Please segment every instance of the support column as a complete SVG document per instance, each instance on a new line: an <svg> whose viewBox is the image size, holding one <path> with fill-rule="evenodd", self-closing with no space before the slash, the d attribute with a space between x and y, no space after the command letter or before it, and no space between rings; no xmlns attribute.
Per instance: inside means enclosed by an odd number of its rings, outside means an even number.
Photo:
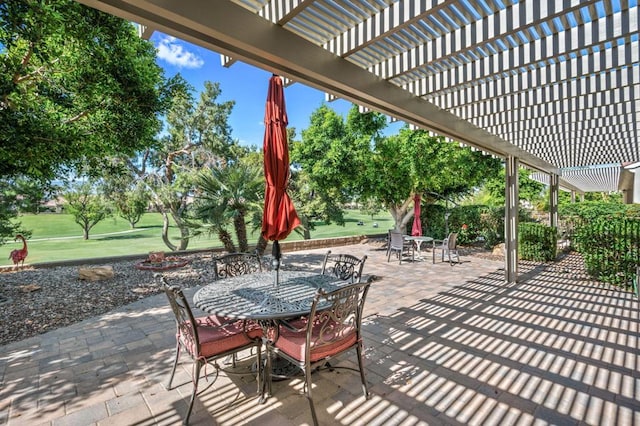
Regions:
<svg viewBox="0 0 640 426"><path fill-rule="evenodd" d="M549 218L551 227L558 227L558 203L559 181L559 176L556 174L550 174L549 208L550 216Z"/></svg>
<svg viewBox="0 0 640 426"><path fill-rule="evenodd" d="M519 161L517 157L507 156L505 166L505 175L506 179L505 184L505 274L506 281L510 283L516 283L518 275L518 211L519 207L518 178Z"/></svg>
<svg viewBox="0 0 640 426"><path fill-rule="evenodd" d="M576 201L576 193L573 189L570 194L571 194L571 203L575 203Z"/></svg>

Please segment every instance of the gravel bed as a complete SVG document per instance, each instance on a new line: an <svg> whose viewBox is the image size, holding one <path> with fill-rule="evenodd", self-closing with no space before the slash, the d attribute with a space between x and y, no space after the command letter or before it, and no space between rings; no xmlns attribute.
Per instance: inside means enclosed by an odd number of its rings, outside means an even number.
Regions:
<svg viewBox="0 0 640 426"><path fill-rule="evenodd" d="M100 281L91 282L79 279L79 267L94 267L99 265L84 265L45 267L38 268L28 267L16 271L6 270L0 274L0 345L17 341L105 313L118 307L163 291L154 277L155 271L139 270L134 266L141 260L129 260L107 263L113 267L114 277ZM184 256L191 261L187 266L161 272L171 281L183 287L191 287L214 279L210 253Z"/></svg>

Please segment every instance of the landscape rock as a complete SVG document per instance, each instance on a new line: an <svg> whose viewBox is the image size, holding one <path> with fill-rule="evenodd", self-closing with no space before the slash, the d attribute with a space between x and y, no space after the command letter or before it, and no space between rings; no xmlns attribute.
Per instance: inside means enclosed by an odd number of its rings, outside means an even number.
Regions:
<svg viewBox="0 0 640 426"><path fill-rule="evenodd" d="M112 266L106 265L107 266L85 267L79 267L79 279L84 280L91 281L91 282L113 278L114 276L114 271Z"/></svg>
<svg viewBox="0 0 640 426"><path fill-rule="evenodd" d="M492 254L492 255L499 256L504 256L505 254L505 244L503 243L501 243L493 247Z"/></svg>

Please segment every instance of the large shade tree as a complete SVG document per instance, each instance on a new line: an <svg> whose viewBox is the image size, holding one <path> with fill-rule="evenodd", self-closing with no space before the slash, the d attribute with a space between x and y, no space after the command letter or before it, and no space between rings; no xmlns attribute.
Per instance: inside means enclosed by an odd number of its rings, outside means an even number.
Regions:
<svg viewBox="0 0 640 426"><path fill-rule="evenodd" d="M394 218L396 230L404 231L408 223L413 217L413 201L416 194L428 199L438 198L451 199L467 194L490 177L494 176L499 172L501 164L500 160L484 155L479 151L473 151L469 148L463 148L456 144L444 141L441 137L430 136L426 131L409 129L405 127L396 135L381 139L376 145L369 163L368 173L361 183L364 197L372 197L383 203Z"/></svg>
<svg viewBox="0 0 640 426"><path fill-rule="evenodd" d="M416 193L429 198L433 194L449 198L467 193L486 179L499 171L500 161L452 143L445 142L442 138L430 136L427 132L404 128L396 135L386 137L381 135L387 123L383 115L375 113L360 114L356 106L352 107L345 121L329 108L323 105L312 116L310 127L302 132L302 142L294 147L294 159L309 176L309 186L322 193L329 194L340 203L355 197L362 201L373 200L382 204L393 215L396 230L403 230L413 217L413 201Z"/></svg>
<svg viewBox="0 0 640 426"><path fill-rule="evenodd" d="M23 175L48 180L77 164L98 162L106 155L117 153L133 154L150 143L160 127L157 114L164 110L166 89L170 86L164 79L162 70L155 62L155 49L151 43L138 37L131 23L69 0L42 1L23 0L0 3L0 141L0 177Z"/></svg>
<svg viewBox="0 0 640 426"><path fill-rule="evenodd" d="M73 0L53 0L49 1L21 0L0 2L0 180L4 186L11 186L20 179L30 179L45 187L53 179L66 176L77 168L98 170L103 169L102 159L110 155L131 155L150 145L160 126L159 115L165 108L174 82L164 78L162 69L155 63L155 46L137 36L134 26L129 22L84 6ZM0 240L17 230L6 222L12 218L11 209L4 209L0 217ZM5 204L11 199L2 196L0 203Z"/></svg>

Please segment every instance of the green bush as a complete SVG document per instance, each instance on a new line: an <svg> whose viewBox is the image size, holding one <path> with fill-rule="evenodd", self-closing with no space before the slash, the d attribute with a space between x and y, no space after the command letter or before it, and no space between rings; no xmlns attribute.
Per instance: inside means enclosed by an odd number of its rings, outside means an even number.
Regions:
<svg viewBox="0 0 640 426"><path fill-rule="evenodd" d="M482 205L472 205L458 206L448 209L439 204L430 204L423 207L421 213L423 233L440 240L446 236L445 221L445 213L449 212L448 224L449 232L458 232L458 244L467 245L479 240L484 241L484 247L490 249L504 241L504 207L490 207ZM519 214L519 222L528 222L533 220L528 210L520 209Z"/></svg>
<svg viewBox="0 0 640 426"><path fill-rule="evenodd" d="M625 287L629 285L635 274L636 265L640 265L640 217L625 217L618 213L618 214L601 217L585 222L576 228L574 237L575 241L574 245L582 255L584 260L587 271L592 277L601 281Z"/></svg>
<svg viewBox="0 0 640 426"><path fill-rule="evenodd" d="M457 206L451 210L451 214L449 218L449 227L452 232L458 232L458 244L464 245L468 245L475 242L481 234L483 227L481 219L481 214L488 207L480 205L467 205L463 206Z"/></svg>
<svg viewBox="0 0 640 426"><path fill-rule="evenodd" d="M519 224L518 228L519 236L519 257L524 260L543 261L551 261L556 258L557 246L557 228L537 223L529 223L525 222Z"/></svg>
<svg viewBox="0 0 640 426"><path fill-rule="evenodd" d="M445 220L444 218L446 210L444 206L437 204L427 204L422 206L421 213L421 217L423 233L425 235L433 237L437 239L443 239L445 236Z"/></svg>

